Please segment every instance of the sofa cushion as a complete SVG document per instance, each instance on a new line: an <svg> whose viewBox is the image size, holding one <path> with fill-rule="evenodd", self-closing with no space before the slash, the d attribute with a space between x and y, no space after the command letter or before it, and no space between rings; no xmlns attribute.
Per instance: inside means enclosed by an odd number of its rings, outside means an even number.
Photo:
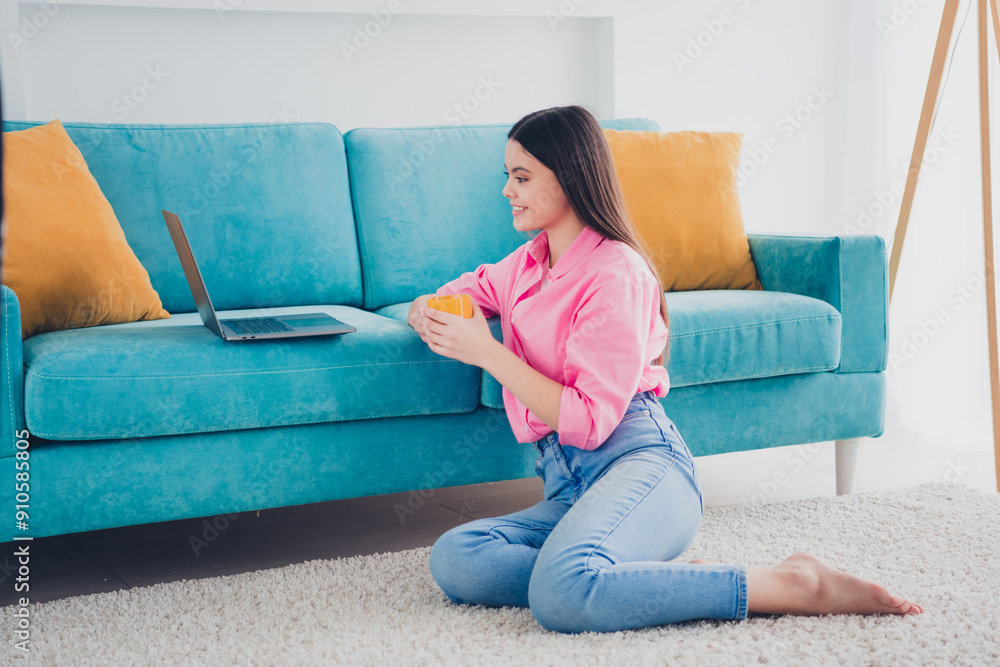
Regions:
<svg viewBox="0 0 1000 667"><path fill-rule="evenodd" d="M804 373L828 371L838 368L840 358L841 317L834 307L818 299L789 293L739 290L708 290L665 293L671 325L670 338L671 353L668 368L672 388L694 385ZM490 374L483 372L480 401L487 407L503 408L501 386ZM405 323L410 301L377 309L377 313ZM502 341L499 316L488 320L495 338Z"/></svg>
<svg viewBox="0 0 1000 667"><path fill-rule="evenodd" d="M604 133L610 148L629 215L639 234L648 246L663 287L667 291L719 289L761 289L743 225L737 175L740 161L742 134L731 132L682 131L669 133L605 129Z"/></svg>
<svg viewBox="0 0 1000 667"><path fill-rule="evenodd" d="M504 148L511 125L480 125L385 129L357 128L344 135L349 164L361 262L365 286L364 309L373 310L435 291L438 287L483 263L497 262L530 238L513 229L509 203L501 193L504 186ZM600 126L613 129L658 130L656 122L645 119L600 120Z"/></svg>
<svg viewBox="0 0 1000 667"><path fill-rule="evenodd" d="M665 293L671 325L670 337L671 353L668 369L672 387L833 370L839 365L841 342L841 317L835 308L821 300L789 293L745 290L705 290Z"/></svg>
<svg viewBox="0 0 1000 667"><path fill-rule="evenodd" d="M266 341L224 342L204 327L196 313L175 315L169 320L146 321L46 333L28 339L24 342L26 424L33 435L52 440L83 440L142 437L389 417L470 412L479 404L481 369L434 354L407 324L348 306L326 306L229 311L224 316L243 316L322 311L358 329L343 335Z"/></svg>
<svg viewBox="0 0 1000 667"><path fill-rule="evenodd" d="M3 151L4 226L2 281L16 292L21 303L21 339L43 332L113 323L169 318L143 267L128 244L118 220L78 150L57 119L46 125L5 133Z"/></svg>
<svg viewBox="0 0 1000 667"><path fill-rule="evenodd" d="M322 123L199 125L123 125L64 123L65 129L82 154L90 170L113 209L128 242L146 271L166 310L172 314L197 311L160 211L164 209L179 214L217 310L331 303L360 306L362 297L360 268L342 135L335 126ZM18 130L40 124L35 122L4 121L3 130Z"/></svg>

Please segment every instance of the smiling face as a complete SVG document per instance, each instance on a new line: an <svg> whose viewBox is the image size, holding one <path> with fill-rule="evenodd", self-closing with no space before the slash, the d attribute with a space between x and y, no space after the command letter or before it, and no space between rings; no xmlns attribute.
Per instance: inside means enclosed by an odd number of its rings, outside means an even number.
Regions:
<svg viewBox="0 0 1000 667"><path fill-rule="evenodd" d="M503 195L509 199L512 206L513 224L518 231L543 230L577 222L575 214L554 172L524 150L520 143L512 139L507 142L505 153L505 169L508 175L507 183L503 189Z"/></svg>

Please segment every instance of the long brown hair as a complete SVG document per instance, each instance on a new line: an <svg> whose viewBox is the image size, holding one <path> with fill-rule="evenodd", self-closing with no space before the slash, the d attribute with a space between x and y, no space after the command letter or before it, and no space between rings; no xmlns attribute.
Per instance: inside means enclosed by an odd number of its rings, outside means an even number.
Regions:
<svg viewBox="0 0 1000 667"><path fill-rule="evenodd" d="M660 313L669 332L669 317L661 279L650 257L651 253L648 246L637 233L626 209L608 144L600 126L592 114L581 106L573 105L535 111L521 118L509 131L508 138L517 141L525 151L553 171L572 208L582 223L604 237L626 243L642 256L656 280L660 299ZM665 367L669 358L669 337L663 352L653 363Z"/></svg>

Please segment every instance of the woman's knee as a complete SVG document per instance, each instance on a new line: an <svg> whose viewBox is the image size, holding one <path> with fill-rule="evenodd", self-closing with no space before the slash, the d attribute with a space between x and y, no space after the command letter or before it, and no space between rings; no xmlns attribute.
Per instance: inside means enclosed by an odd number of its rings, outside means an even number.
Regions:
<svg viewBox="0 0 1000 667"><path fill-rule="evenodd" d="M464 526L458 526L447 531L438 538L433 545L429 557L429 568L434 579L441 589L451 598L455 597L453 590L455 576L463 565L463 558L462 554L466 540L464 533Z"/></svg>
<svg viewBox="0 0 1000 667"><path fill-rule="evenodd" d="M478 604L477 600L480 596L480 588L486 575L476 557L476 547L488 538L489 525L483 520L478 520L452 528L440 536L433 545L429 557L429 568L434 579L450 600L458 604Z"/></svg>
<svg viewBox="0 0 1000 667"><path fill-rule="evenodd" d="M588 568L582 568L571 573L566 571L558 572L544 565L540 568L536 566L529 581L528 594L529 607L536 621L547 630L572 634L596 630L597 622L588 612L587 602L590 588L594 585L598 572Z"/></svg>

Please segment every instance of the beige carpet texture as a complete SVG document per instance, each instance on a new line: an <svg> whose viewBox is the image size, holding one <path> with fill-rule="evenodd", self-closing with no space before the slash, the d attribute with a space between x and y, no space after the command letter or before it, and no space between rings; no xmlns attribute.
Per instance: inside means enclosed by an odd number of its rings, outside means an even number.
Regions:
<svg viewBox="0 0 1000 667"><path fill-rule="evenodd" d="M1000 665L1000 497L954 482L943 481L852 495L706 509L702 531L681 558L772 567L796 551L811 551L836 567L876 582L924 607L923 615L752 616L744 622L706 620L610 633L559 634L541 628L527 609L456 606L448 601L432 579L427 566L430 548L333 560L320 560L245 574L179 582L32 604L32 653L25 657L5 638L0 663L12 665L563 665L575 667L606 665ZM2 610L9 639L12 606Z"/></svg>

